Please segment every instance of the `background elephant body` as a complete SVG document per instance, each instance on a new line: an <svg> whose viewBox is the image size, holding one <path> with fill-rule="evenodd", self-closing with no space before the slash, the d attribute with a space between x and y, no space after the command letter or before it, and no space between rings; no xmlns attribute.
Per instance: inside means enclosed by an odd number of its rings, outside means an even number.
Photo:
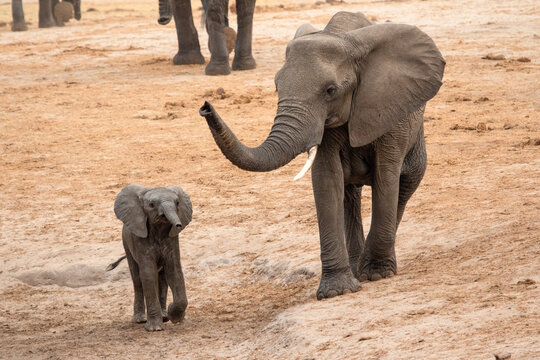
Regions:
<svg viewBox="0 0 540 360"><path fill-rule="evenodd" d="M206 28L208 32L211 55L210 61L206 67L205 71L207 75L225 75L230 73L231 69L229 62L229 52L227 47L228 7L228 0L201 0L206 14ZM188 64L204 64L204 58L201 54L197 31L193 20L191 2L187 0L170 0L170 5L175 22L178 40L179 49L173 60L175 65ZM235 43L235 53L232 65L232 70L246 70L255 68L256 64L252 54L252 31L255 0L236 0L237 22L238 28ZM160 18L158 22L162 24L168 23L170 19L170 12L167 16L167 0L160 0Z"/></svg>
<svg viewBox="0 0 540 360"><path fill-rule="evenodd" d="M162 330L163 321L179 322L183 319L187 305L187 299L184 280L180 260L178 235L191 221L192 209L189 197L180 187L174 186L154 189L137 185L128 185L117 196L114 209L117 216L124 224L122 232L123 243L127 258L134 287L134 313L132 321L138 323L146 322L145 327L148 331ZM173 302L166 308L168 286L173 292Z"/></svg>
<svg viewBox="0 0 540 360"><path fill-rule="evenodd" d="M54 26L63 26L65 21L67 21L72 17L65 12L73 12L76 20L81 20L81 0L64 0L65 5L57 0L39 0L39 22L38 24L39 28L46 28ZM12 31L23 31L27 30L24 15L22 0L12 0ZM70 8L66 6L69 2L73 10L69 10ZM59 5L58 9L55 8Z"/></svg>
<svg viewBox="0 0 540 360"><path fill-rule="evenodd" d="M208 102L199 111L205 117L216 142L225 156L238 167L251 171L269 171L285 165L299 154L309 150L307 170L313 161L312 181L318 219L321 249L322 276L317 295L319 299L360 290L360 280L377 280L397 273L394 245L396 232L406 204L422 179L427 164L423 131L423 114L426 102L434 96L441 85L445 62L431 38L414 26L393 24L372 25L361 13L340 12L336 14L321 32L308 24L301 26L287 47L285 63L275 76L279 102L274 124L266 140L257 148L248 148L240 142ZM361 190L364 185L372 186L372 218L369 233L364 240L361 217Z"/></svg>

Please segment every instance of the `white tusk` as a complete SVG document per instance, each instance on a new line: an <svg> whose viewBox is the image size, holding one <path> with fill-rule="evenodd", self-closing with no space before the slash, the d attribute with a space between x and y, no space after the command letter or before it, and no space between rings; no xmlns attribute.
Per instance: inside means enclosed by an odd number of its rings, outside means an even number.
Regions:
<svg viewBox="0 0 540 360"><path fill-rule="evenodd" d="M300 172L294 177L294 181L295 181L303 177L311 167L315 159L315 158L317 151L318 146L316 145L309 149L308 154L308 158L305 165L304 166Z"/></svg>

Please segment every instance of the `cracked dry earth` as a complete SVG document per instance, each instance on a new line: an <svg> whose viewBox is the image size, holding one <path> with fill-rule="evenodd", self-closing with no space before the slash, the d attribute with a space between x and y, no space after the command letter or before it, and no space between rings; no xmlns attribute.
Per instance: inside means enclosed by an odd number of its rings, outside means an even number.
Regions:
<svg viewBox="0 0 540 360"><path fill-rule="evenodd" d="M29 30L20 34L9 31L10 3L0 3L0 49L0 359L184 358L189 359L488 359L510 355L512 359L540 359L540 193L540 10L537 1L350 1L330 4L311 1L257 1L253 48L259 68L222 77L205 77L203 66L173 66L171 62L177 46L173 23L163 28L157 24L157 3L131 0L85 1L81 22L70 22L63 28L37 29L37 2L24 2ZM426 176L408 206L397 236L398 277L364 284L362 291L318 302L315 297L320 275L318 232L309 176L293 184L292 178L304 163L305 156L272 173L247 173L232 166L218 150L197 108L209 99L241 139L252 147L262 141L271 127L276 106L273 77L283 62L285 47L299 25L307 21L320 28L339 10L361 11L374 20L415 24L434 38L447 61L443 88L427 106L425 129L429 161ZM195 219L180 237L189 304L185 320L158 333L146 333L141 325L131 324L132 288L126 263L105 274L105 266L123 254L120 238L121 225L112 212L114 197L129 182L152 186L180 184L192 197ZM370 194L366 191L364 202L365 228L369 226ZM199 29L203 53L208 60L207 35Z"/></svg>

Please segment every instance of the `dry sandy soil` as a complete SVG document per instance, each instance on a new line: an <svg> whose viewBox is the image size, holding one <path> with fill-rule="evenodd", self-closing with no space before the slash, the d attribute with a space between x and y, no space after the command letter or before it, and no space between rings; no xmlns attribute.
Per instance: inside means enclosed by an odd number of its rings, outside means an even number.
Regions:
<svg viewBox="0 0 540 360"><path fill-rule="evenodd" d="M173 23L163 28L157 24L157 1L83 1L83 21L68 23L65 28L37 29L37 3L26 3L27 32L11 33L9 2L0 6L0 57L0 359L184 358L189 359L489 359L509 353L512 359L540 359L540 116L540 8L537 1L361 1L333 4L310 1L259 1L255 18L254 49L259 68L222 77L205 77L203 66L173 66L171 60L177 49ZM309 176L295 183L292 178L306 160L304 155L278 171L257 174L238 170L221 155L197 109L208 99L248 145L261 143L271 126L276 106L273 77L283 62L285 47L299 25L307 21L320 28L339 10L362 11L374 20L415 24L434 38L448 62L442 89L427 106L425 128L429 160L425 179L409 204L397 236L398 277L364 284L360 292L318 302L314 296L320 276L318 232ZM184 322L157 333L146 333L142 326L130 323L133 290L126 263L106 274L104 268L123 253L120 238L121 225L111 210L116 193L130 182L152 186L179 184L190 194L194 205L194 221L179 237L190 305ZM368 190L364 204L365 226L369 227L370 197ZM207 35L200 29L202 51L208 60ZM505 55L505 60L481 59L489 53ZM222 86L225 96L214 94Z"/></svg>

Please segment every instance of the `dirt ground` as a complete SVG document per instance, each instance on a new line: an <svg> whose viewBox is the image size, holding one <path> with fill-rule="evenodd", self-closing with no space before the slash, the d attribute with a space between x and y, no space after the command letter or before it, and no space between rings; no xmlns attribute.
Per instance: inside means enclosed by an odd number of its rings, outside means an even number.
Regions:
<svg viewBox="0 0 540 360"><path fill-rule="evenodd" d="M172 66L177 45L173 23L165 27L157 25L157 1L83 1L81 22L70 22L63 28L37 29L37 3L24 3L30 30L20 33L10 32L10 3L0 5L0 75L0 359L182 358L187 359L494 359L494 354L519 359L540 359L540 66L540 8L537 1L352 1L330 4L312 0L284 1L258 1L254 30L254 52L259 68L222 77L204 77L204 66ZM272 173L250 173L237 169L221 155L197 109L209 99L241 139L253 147L263 140L271 127L277 103L272 78L283 62L285 47L299 25L308 21L320 29L338 10L361 11L373 20L415 24L434 38L447 62L443 87L427 107L425 129L429 161L426 176L410 202L397 235L398 277L365 284L360 292L322 301L314 298L320 276L318 231L309 175L296 183L291 180L305 162L305 155ZM146 333L141 325L131 324L133 292L126 262L107 274L104 267L123 254L120 237L121 225L112 212L115 195L129 182L152 186L180 184L192 197L195 219L179 237L189 302L185 320L158 333ZM366 192L363 211L367 229L370 218L370 191ZM199 28L201 46L208 61L207 35ZM505 56L503 60L482 59L489 54Z"/></svg>

